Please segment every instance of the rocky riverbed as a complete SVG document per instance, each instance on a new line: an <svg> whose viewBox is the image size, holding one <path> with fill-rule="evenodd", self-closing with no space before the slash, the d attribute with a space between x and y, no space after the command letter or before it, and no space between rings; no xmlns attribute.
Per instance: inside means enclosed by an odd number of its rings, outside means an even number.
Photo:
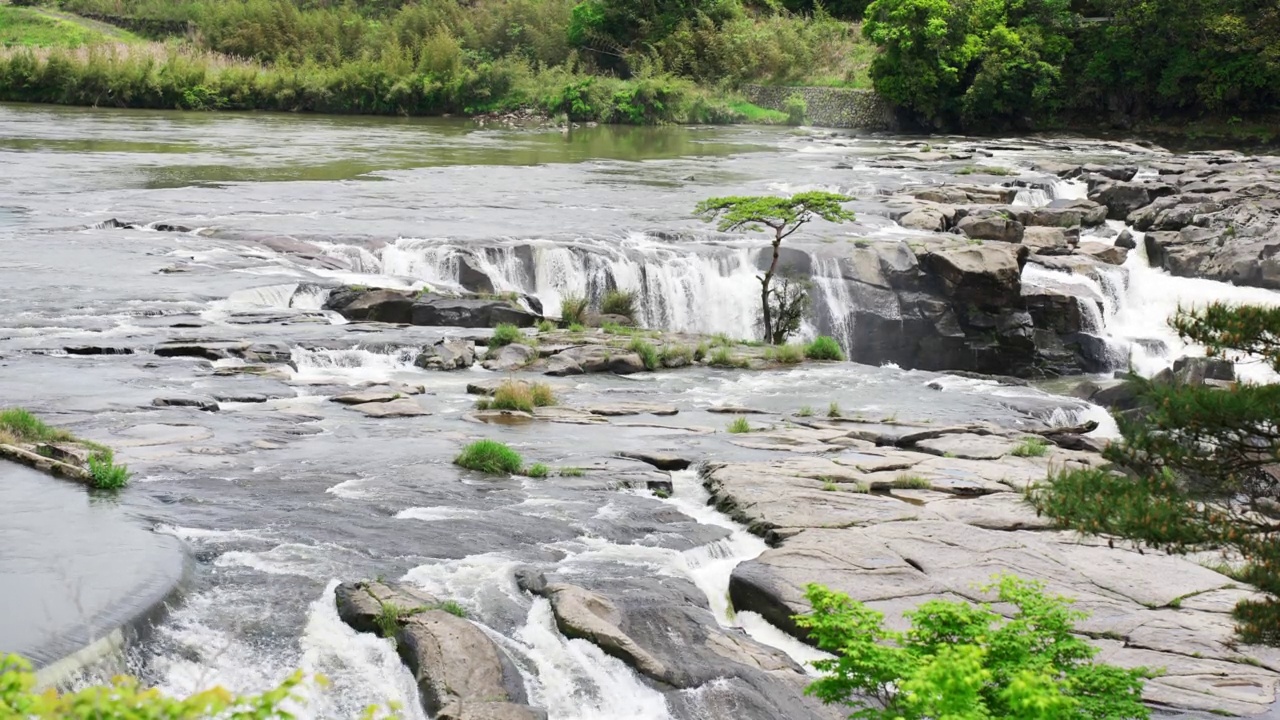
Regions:
<svg viewBox="0 0 1280 720"><path fill-rule="evenodd" d="M259 690L300 666L333 682L307 706L316 718L355 714L368 703L400 702L409 716L670 720L671 718L838 718L801 694L814 656L789 616L804 609L801 588L822 581L885 610L896 623L901 612L930 597L985 598L979 587L997 572L1014 572L1075 598L1093 617L1081 626L1110 663L1164 667L1147 697L1157 708L1200 717L1206 713L1273 714L1280 664L1274 652L1232 640L1229 607L1249 591L1211 569L1217 557L1171 558L1068 536L1052 528L1022 500L1053 469L1098 463L1097 448L1115 433L1102 401L1124 403L1108 374L1131 361L1153 374L1194 353L1162 320L1178 303L1217 297L1275 303L1264 281L1224 285L1214 268L1265 261L1269 159L1218 154L1179 156L1136 145L1069 140L920 140L745 129L595 129L556 134L366 120L214 117L0 108L0 128L23 141L0 144L0 154L24 171L0 178L0 397L114 449L135 474L125 492L93 498L190 549L194 570L183 602L129 656L130 669L169 692L187 692L216 683ZM857 196L855 224L810 227L788 241L783 261L812 287L806 335L831 334L857 362L795 362L746 339L753 337L762 242L710 232L688 216L705 195L790 192L811 187ZM608 289L636 290L635 327L599 317L586 328L537 328L567 294L599 299ZM549 469L547 478L478 476L451 461L465 443L494 438ZM548 383L556 405L530 411L476 406L502 382ZM1188 262L1166 234L1223 229ZM1088 372L1081 400L1027 383ZM406 607L386 627L371 628L367 598ZM1219 372L1185 360L1176 372L1218 381ZM492 325L513 323L520 336L499 346Z"/></svg>

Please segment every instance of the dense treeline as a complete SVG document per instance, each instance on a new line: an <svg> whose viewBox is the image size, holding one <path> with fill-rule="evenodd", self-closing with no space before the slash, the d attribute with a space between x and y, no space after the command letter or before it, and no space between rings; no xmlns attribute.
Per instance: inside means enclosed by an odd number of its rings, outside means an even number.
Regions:
<svg viewBox="0 0 1280 720"><path fill-rule="evenodd" d="M883 50L871 69L875 88L929 124L975 129L1040 124L1099 117L1121 123L1159 115L1213 113L1224 117L1280 110L1280 5L1272 0L1095 0L1091 5L1074 7L1068 0L876 0L866 9L865 34Z"/></svg>
<svg viewBox="0 0 1280 720"><path fill-rule="evenodd" d="M148 107L237 108L407 114L478 113L529 107L578 119L617 122L721 122L745 117L725 100L744 82L874 87L926 126L983 131L1104 121L1121 125L1151 117L1233 116L1280 111L1280 4L1272 0L485 0L483 0L23 0L57 2L65 10L100 17L141 19L188 29L162 45L64 51L0 50L0 99Z"/></svg>
<svg viewBox="0 0 1280 720"><path fill-rule="evenodd" d="M749 81L789 83L864 83L869 54L855 27L825 15L801 16L780 8L746 8L736 0L678 7L665 0L654 5L660 28L630 11L614 28L585 27L580 19L596 4L561 0L509 0L406 2L313 2L298 0L62 0L62 9L100 17L148 18L187 22L188 34L165 45L33 51L21 50L0 54L0 99L114 106L422 114L498 112L526 106L583 120L614 122L725 122L744 118L728 101L737 85ZM604 40L607 31L630 28L614 42Z"/></svg>

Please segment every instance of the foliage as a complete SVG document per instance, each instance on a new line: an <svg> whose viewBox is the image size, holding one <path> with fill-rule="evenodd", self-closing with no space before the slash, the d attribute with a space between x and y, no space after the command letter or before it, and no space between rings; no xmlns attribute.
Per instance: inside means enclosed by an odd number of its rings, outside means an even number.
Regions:
<svg viewBox="0 0 1280 720"><path fill-rule="evenodd" d="M292 717L285 708L301 701L298 691L303 681L302 672L295 672L274 688L258 695L236 695L218 687L183 698L169 697L154 689L144 689L135 678L121 676L114 678L109 684L90 686L76 691L36 690L36 678L29 663L16 655L0 656L0 717L33 719L92 718L110 719L143 718L150 720L196 720L206 718L223 718L227 720L244 720ZM366 717L374 716L371 708Z"/></svg>
<svg viewBox="0 0 1280 720"><path fill-rule="evenodd" d="M788 338L800 330L810 306L810 294L812 283L806 278L796 277L789 273L783 273L777 286L772 289L769 297L770 315L773 320L773 327L771 341L775 346L786 343Z"/></svg>
<svg viewBox="0 0 1280 720"><path fill-rule="evenodd" d="M1041 457L1047 454L1048 450L1048 444L1043 438L1037 437L1026 437L1021 442L1011 453L1013 456L1022 457Z"/></svg>
<svg viewBox="0 0 1280 720"><path fill-rule="evenodd" d="M540 479L548 476L550 470L544 463L535 463L525 469L524 473L527 477Z"/></svg>
<svg viewBox="0 0 1280 720"><path fill-rule="evenodd" d="M842 416L841 410L837 402L833 401L828 406L827 417L832 418L841 418Z"/></svg>
<svg viewBox="0 0 1280 720"><path fill-rule="evenodd" d="M795 414L799 417L810 417L814 415L814 412L811 406L805 405L800 408Z"/></svg>
<svg viewBox="0 0 1280 720"><path fill-rule="evenodd" d="M464 606L453 600L447 600L437 604L434 609L443 611L460 618L464 619L468 617L468 613Z"/></svg>
<svg viewBox="0 0 1280 720"><path fill-rule="evenodd" d="M74 441L75 437L69 432L65 430L49 426L33 414L22 408L9 408L0 411L0 432L4 432L15 437L18 441L32 443Z"/></svg>
<svg viewBox="0 0 1280 720"><path fill-rule="evenodd" d="M517 326L510 324L500 324L494 329L488 345L490 349L500 347L521 341L524 337L521 331Z"/></svg>
<svg viewBox="0 0 1280 720"><path fill-rule="evenodd" d="M786 123L788 119L787 115L780 111L763 108L746 101L729 103L729 108L738 116L738 120L747 124L768 125L778 125Z"/></svg>
<svg viewBox="0 0 1280 720"><path fill-rule="evenodd" d="M805 358L805 354L803 346L792 344L786 344L773 347L766 351L766 359L782 364L800 364Z"/></svg>
<svg viewBox="0 0 1280 720"><path fill-rule="evenodd" d="M585 470L577 467L565 467L558 470L561 477L581 477L585 476Z"/></svg>
<svg viewBox="0 0 1280 720"><path fill-rule="evenodd" d="M517 474L524 465L520 455L504 444L496 441L486 439L474 442L465 447L461 453L455 458L454 463L465 468L489 474Z"/></svg>
<svg viewBox="0 0 1280 720"><path fill-rule="evenodd" d="M781 242L816 217L834 223L854 220L854 214L843 207L843 203L850 202L854 198L822 191L808 191L785 198L776 196L734 196L711 198L699 203L694 212L704 221L717 223L718 229L725 232L738 230L759 231L767 227L773 231L771 263L760 277L763 326L763 339L774 344L785 341L787 328L793 319L789 316L778 317L784 322L775 325L775 310L793 308L790 303L798 302L794 296L777 296L771 281L778 271ZM791 292L788 285L782 292Z"/></svg>
<svg viewBox="0 0 1280 720"><path fill-rule="evenodd" d="M506 380L498 386L494 393L493 397L485 409L508 410L532 413L537 407L555 406L556 402L553 389L545 383Z"/></svg>
<svg viewBox="0 0 1280 720"><path fill-rule="evenodd" d="M601 313L607 315L616 315L625 317L629 319L634 319L636 294L634 291L612 290L606 293L601 303Z"/></svg>
<svg viewBox="0 0 1280 720"><path fill-rule="evenodd" d="M747 367L748 363L745 359L733 356L729 348L725 346L719 346L707 356L706 363L712 367L731 368L742 368Z"/></svg>
<svg viewBox="0 0 1280 720"><path fill-rule="evenodd" d="M1280 644L1280 484L1275 465L1280 461L1280 428L1276 408L1280 406L1280 385L1240 383L1226 389L1203 385L1168 384L1132 377L1143 403L1138 416L1117 416L1123 440L1108 446L1104 457L1133 475L1129 478L1107 470L1062 472L1046 485L1031 492L1038 509L1065 527L1086 533L1118 536L1173 553L1221 547L1243 558L1245 564L1238 576L1270 595L1266 599L1241 602L1234 613L1245 641ZM1196 311L1181 312L1170 321L1184 340L1203 345L1214 355L1256 356L1273 368L1280 367L1280 309L1215 305Z"/></svg>
<svg viewBox="0 0 1280 720"><path fill-rule="evenodd" d="M669 367L676 367L691 364L695 358L695 350L689 346L669 344L663 346L659 354L659 361L662 366Z"/></svg>
<svg viewBox="0 0 1280 720"><path fill-rule="evenodd" d="M844 361L845 356L839 344L835 339L828 336L819 336L805 346L804 351L807 358L817 360Z"/></svg>
<svg viewBox="0 0 1280 720"><path fill-rule="evenodd" d="M646 369L651 371L660 368L661 361L657 349L650 343L638 337L632 339L628 347L629 350L639 355Z"/></svg>
<svg viewBox="0 0 1280 720"><path fill-rule="evenodd" d="M728 433L739 434L751 432L751 428L746 418L742 416L737 416L728 424L727 429Z"/></svg>
<svg viewBox="0 0 1280 720"><path fill-rule="evenodd" d="M31 47L78 47L103 39L85 28L65 20L47 16L34 9L4 6L0 6L0 47L26 46Z"/></svg>
<svg viewBox="0 0 1280 720"><path fill-rule="evenodd" d="M91 454L88 460L88 467L93 487L99 489L119 489L126 486L131 475L126 465L115 465L113 453L109 451L101 451Z"/></svg>
<svg viewBox="0 0 1280 720"><path fill-rule="evenodd" d="M807 115L808 110L807 103L800 94L796 93L788 97L783 106L783 111L786 112L788 124L795 126L803 125Z"/></svg>
<svg viewBox="0 0 1280 720"><path fill-rule="evenodd" d="M933 486L929 480L919 475L907 474L903 474L896 477L893 482L893 487L900 489L929 489Z"/></svg>
<svg viewBox="0 0 1280 720"><path fill-rule="evenodd" d="M1040 584L1004 575L994 585L999 601L1017 609L1007 621L985 604L931 600L906 613L912 628L904 633L885 628L883 614L819 585L809 585L806 594L814 612L794 618L822 648L838 656L813 663L824 675L806 690L826 703L840 703L859 708L849 716L861 720L987 720L991 718L1053 720L1117 720L1149 718L1150 712L1141 701L1143 679L1151 675L1144 669L1127 669L1091 662L1098 651L1074 633L1074 623L1087 614L1069 609L1067 599L1044 595Z"/></svg>
<svg viewBox="0 0 1280 720"><path fill-rule="evenodd" d="M543 320L538 323L537 328L540 333L545 333L552 332L557 329L557 325L553 322L549 320Z"/></svg>
<svg viewBox="0 0 1280 720"><path fill-rule="evenodd" d="M973 0L965 3L948 0L874 0L867 9L863 33L882 49L871 65L871 76L878 93L935 124L983 128L1020 121L1024 114L1042 114L1055 110L1061 81L1061 68L1073 45L1069 35L1075 26L1069 0Z"/></svg>
<svg viewBox="0 0 1280 720"><path fill-rule="evenodd" d="M583 296L567 295L562 298L560 308L561 324L572 327L574 325L585 325L587 315L589 308L589 301Z"/></svg>

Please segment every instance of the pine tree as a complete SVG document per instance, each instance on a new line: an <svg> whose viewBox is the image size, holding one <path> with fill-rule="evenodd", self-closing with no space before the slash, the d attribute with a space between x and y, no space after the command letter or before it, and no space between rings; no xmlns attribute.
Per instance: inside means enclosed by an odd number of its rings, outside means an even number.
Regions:
<svg viewBox="0 0 1280 720"><path fill-rule="evenodd" d="M1068 528L1090 534L1124 537L1146 546L1177 553L1213 548L1237 555L1243 564L1233 573L1237 579L1252 584L1270 596L1262 601L1242 601L1235 610L1238 631L1245 642L1280 645L1280 385L1239 382L1228 387L1147 380L1134 376L1129 381L1136 384L1144 405L1137 414L1117 417L1123 439L1105 450L1112 469L1064 472L1031 493L1037 508ZM1205 346L1209 355L1264 363L1280 373L1280 308L1234 307L1216 304L1194 312L1181 311L1170 322L1182 338Z"/></svg>

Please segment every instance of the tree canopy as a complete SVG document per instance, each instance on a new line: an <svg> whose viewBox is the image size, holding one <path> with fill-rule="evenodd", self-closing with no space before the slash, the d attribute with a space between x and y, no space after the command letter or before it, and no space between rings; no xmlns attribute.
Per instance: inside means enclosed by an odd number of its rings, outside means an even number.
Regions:
<svg viewBox="0 0 1280 720"><path fill-rule="evenodd" d="M850 197L823 191L810 191L786 197L770 196L732 196L713 198L700 202L694 212L705 221L716 221L718 229L725 232L741 230L758 231L766 227L774 230L776 238L780 241L817 217L832 222L841 222L855 219L854 213L844 208L842 204L854 200Z"/></svg>
<svg viewBox="0 0 1280 720"><path fill-rule="evenodd" d="M1061 473L1031 496L1040 509L1066 527L1089 534L1117 536L1174 553L1217 548L1242 561L1237 567L1223 569L1271 595L1265 600L1243 602L1235 609L1239 630L1246 641L1280 644L1280 482L1280 385L1240 382L1222 386L1142 379L1130 378L1144 402L1136 414L1117 417L1123 440L1108 447L1105 456L1129 476L1107 469ZM1280 308L1234 307L1216 304L1195 312L1182 312L1170 322L1183 338L1206 346L1209 354L1261 361L1280 371Z"/></svg>

